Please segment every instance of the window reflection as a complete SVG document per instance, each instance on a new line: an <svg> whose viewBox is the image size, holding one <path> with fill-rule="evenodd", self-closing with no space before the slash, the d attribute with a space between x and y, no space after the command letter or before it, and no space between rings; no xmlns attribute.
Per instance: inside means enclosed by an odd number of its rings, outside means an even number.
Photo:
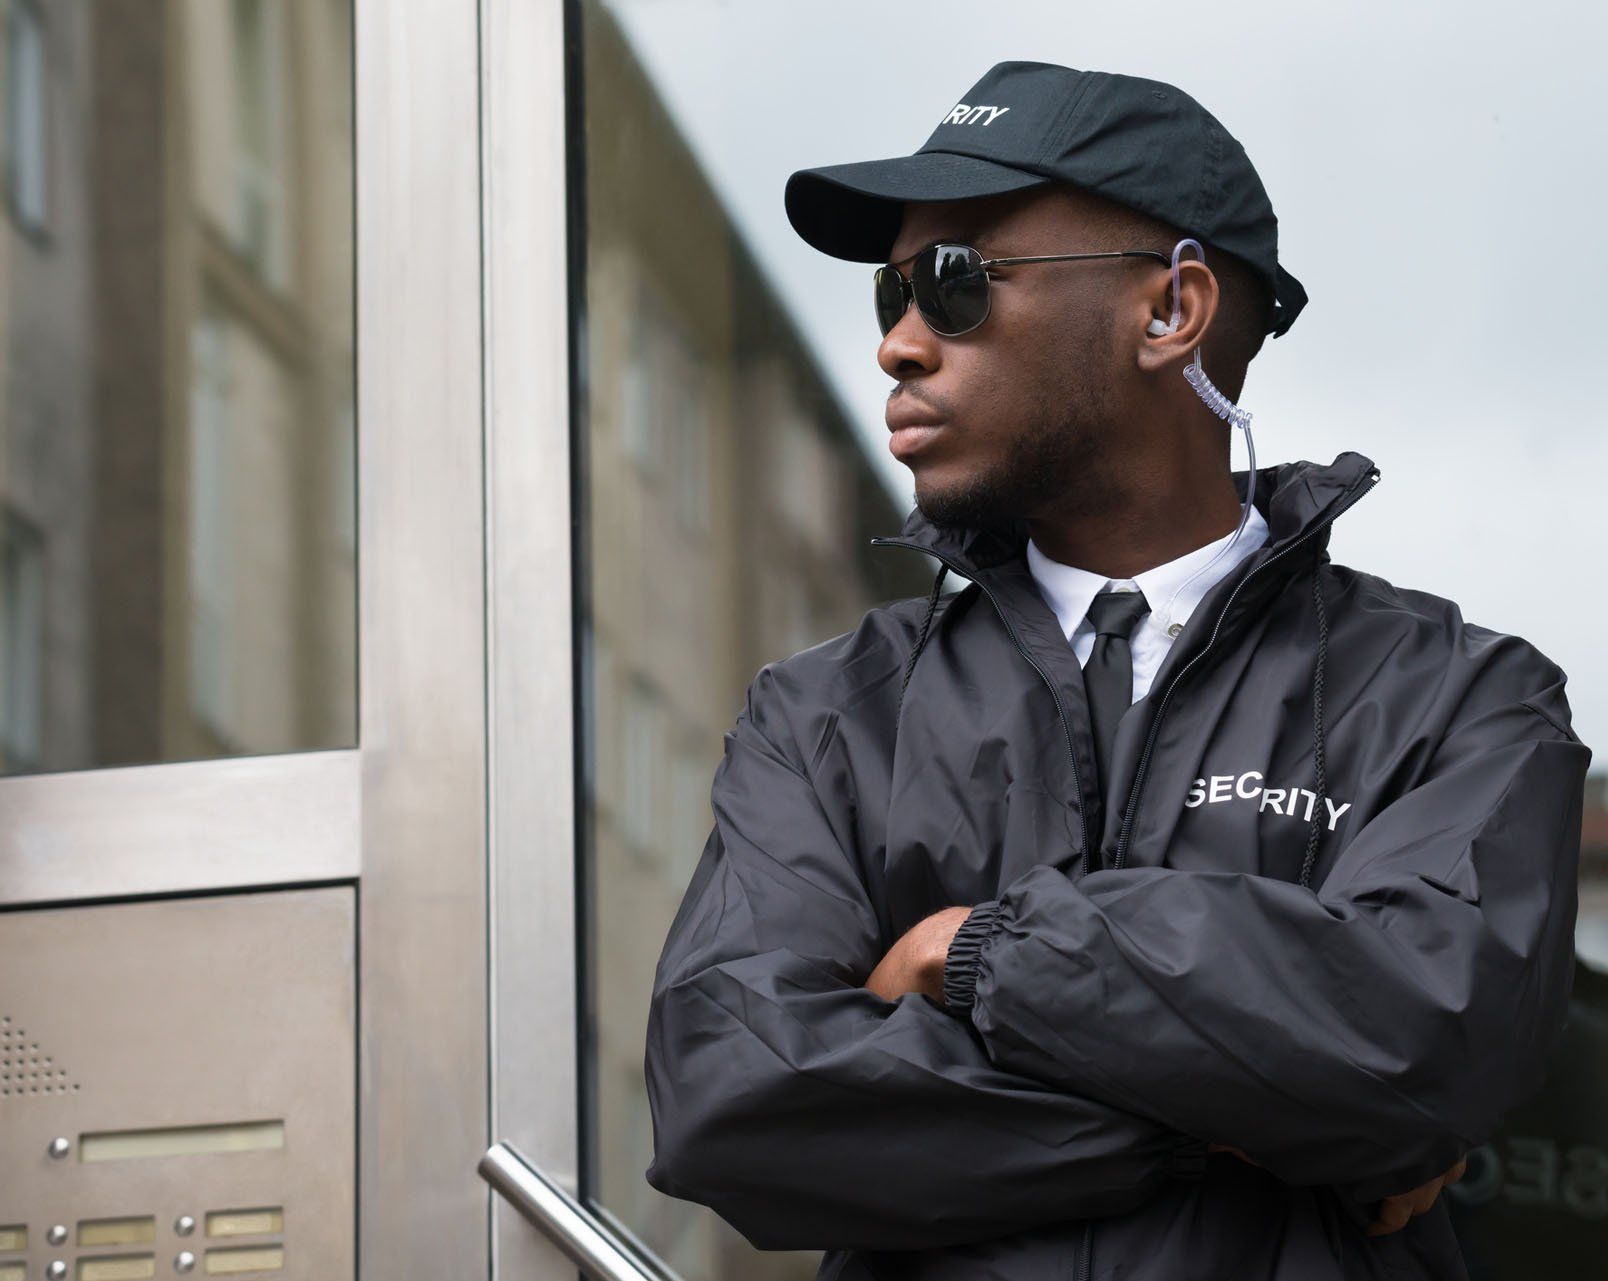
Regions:
<svg viewBox="0 0 1608 1281"><path fill-rule="evenodd" d="M0 469L0 770L17 773L346 746L355 742L355 608L351 26L349 0L127 0L93 5L0 0L6 234L0 237L0 435L5 457Z"/></svg>
<svg viewBox="0 0 1608 1281"><path fill-rule="evenodd" d="M1492 1140L1471 1151L1464 1179L1450 1190L1452 1216L1469 1263L1471 1281L1514 1278L1590 1276L1608 1238L1608 1007L1608 776L1597 772L1588 778L1584 812L1576 960L1567 1025L1546 1079L1534 1096L1507 1116Z"/></svg>

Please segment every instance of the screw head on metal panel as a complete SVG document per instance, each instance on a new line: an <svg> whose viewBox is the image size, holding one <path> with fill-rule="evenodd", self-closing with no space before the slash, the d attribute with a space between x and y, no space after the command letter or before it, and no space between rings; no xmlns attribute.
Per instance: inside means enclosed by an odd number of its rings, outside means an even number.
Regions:
<svg viewBox="0 0 1608 1281"><path fill-rule="evenodd" d="M48 1265L46 1276L52 1281L59 1281L67 1276L68 1271L66 1263L61 1260L54 1260Z"/></svg>
<svg viewBox="0 0 1608 1281"><path fill-rule="evenodd" d="M188 1273L192 1271L196 1261L196 1257L192 1252L182 1251L176 1257L174 1261L175 1270L181 1273Z"/></svg>
<svg viewBox="0 0 1608 1281"><path fill-rule="evenodd" d="M50 1157L58 1159L65 1157L70 1152L70 1143L67 1138L58 1136L51 1141L48 1150Z"/></svg>
<svg viewBox="0 0 1608 1281"><path fill-rule="evenodd" d="M68 1230L66 1226L61 1224L56 1224L49 1227L47 1231L47 1240L49 1244L56 1245L62 1244L67 1240Z"/></svg>
<svg viewBox="0 0 1608 1281"><path fill-rule="evenodd" d="M194 1217L187 1215L181 1215L175 1220L174 1229L179 1236L190 1236L196 1228L196 1221Z"/></svg>

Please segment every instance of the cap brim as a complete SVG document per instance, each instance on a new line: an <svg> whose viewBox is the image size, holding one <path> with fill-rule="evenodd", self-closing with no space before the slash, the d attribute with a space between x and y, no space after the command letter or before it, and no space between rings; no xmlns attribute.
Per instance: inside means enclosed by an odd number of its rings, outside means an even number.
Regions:
<svg viewBox="0 0 1608 1281"><path fill-rule="evenodd" d="M1050 178L971 156L932 151L885 159L849 163L796 171L787 181L783 198L790 224L807 243L830 256L856 262L885 262L898 234L905 202L952 200L1001 194L1048 183Z"/></svg>
<svg viewBox="0 0 1608 1281"><path fill-rule="evenodd" d="M1307 303L1308 296L1302 284L1279 264L1275 266L1275 312L1269 331L1274 338L1280 337L1288 330Z"/></svg>

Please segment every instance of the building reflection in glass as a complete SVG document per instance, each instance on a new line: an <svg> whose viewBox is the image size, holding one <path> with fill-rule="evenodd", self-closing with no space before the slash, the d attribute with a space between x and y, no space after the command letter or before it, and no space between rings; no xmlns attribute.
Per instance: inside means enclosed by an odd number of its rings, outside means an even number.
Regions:
<svg viewBox="0 0 1608 1281"><path fill-rule="evenodd" d="M0 770L19 773L348 746L356 742L351 13L349 0L99 0L91 5L9 0L3 7L5 233L0 234L0 500Z"/></svg>
<svg viewBox="0 0 1608 1281"><path fill-rule="evenodd" d="M1576 961L1567 1026L1544 1083L1534 1096L1507 1116L1496 1135L1470 1153L1465 1177L1449 1190L1452 1212L1473 1281L1505 1281L1509 1278L1585 1277L1601 1272L1601 1258L1608 1241L1608 774L1597 772L1588 778L1584 810Z"/></svg>

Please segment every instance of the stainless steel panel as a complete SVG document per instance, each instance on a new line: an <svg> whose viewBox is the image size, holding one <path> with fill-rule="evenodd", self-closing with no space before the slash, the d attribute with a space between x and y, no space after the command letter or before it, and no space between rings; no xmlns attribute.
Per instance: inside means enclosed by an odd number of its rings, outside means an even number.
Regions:
<svg viewBox="0 0 1608 1281"><path fill-rule="evenodd" d="M348 749L295 755L254 757L0 778L0 905L59 903L109 897L348 879L359 874L359 754Z"/></svg>
<svg viewBox="0 0 1608 1281"><path fill-rule="evenodd" d="M473 1172L488 1142L484 555L478 6L407 0L357 0L356 22L359 574L359 687L362 819L360 1010L359 1255L365 1278L484 1278L489 1272L489 1191Z"/></svg>
<svg viewBox="0 0 1608 1281"><path fill-rule="evenodd" d="M220 1244L284 1244L283 1278L348 1278L353 1272L355 1132L355 890L330 888L7 912L0 921L0 1224L26 1224L29 1239L23 1258L30 1278L44 1276L50 1261L154 1253L158 1275L168 1275L180 1249L201 1253L211 1244L200 1229L181 1236L175 1225L184 1214L204 1224L208 1212L280 1207L284 1230ZM258 1132L206 1137L208 1150L84 1160L84 1135L255 1124ZM79 1246L79 1221L154 1217L154 1240L103 1224L84 1233L109 1239L104 1246ZM67 1240L51 1244L51 1226L64 1225ZM281 1122L284 1134L277 1143L265 1122ZM197 1147L190 1133L168 1149Z"/></svg>

